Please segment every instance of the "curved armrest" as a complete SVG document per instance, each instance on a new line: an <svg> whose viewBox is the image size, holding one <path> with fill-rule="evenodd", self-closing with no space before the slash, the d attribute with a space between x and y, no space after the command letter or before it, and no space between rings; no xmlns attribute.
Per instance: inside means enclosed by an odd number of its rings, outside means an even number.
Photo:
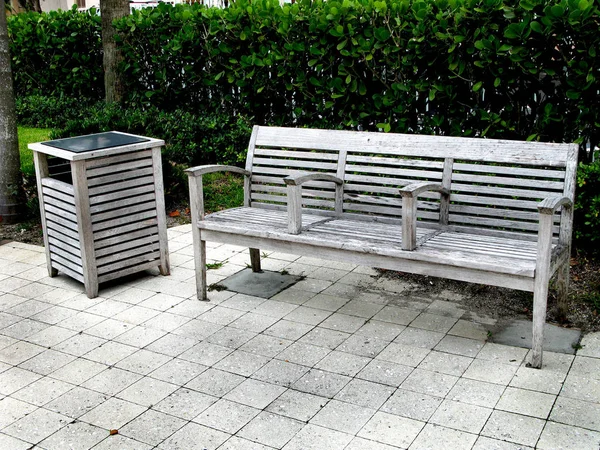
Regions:
<svg viewBox="0 0 600 450"><path fill-rule="evenodd" d="M309 181L328 181L336 183L338 185L343 185L343 180L333 175L321 173L303 172L299 172L299 173L287 176L284 180L285 184L289 186L299 186Z"/></svg>
<svg viewBox="0 0 600 450"><path fill-rule="evenodd" d="M570 208L573 206L573 202L567 197L552 197L542 200L537 206L540 214L552 214L561 207L565 207Z"/></svg>
<svg viewBox="0 0 600 450"><path fill-rule="evenodd" d="M320 181L333 182L336 184L335 189L335 210L337 214L341 214L343 207L343 180L333 175L321 173L303 172L299 172L284 178L284 181L287 186L288 231L291 234L300 234L302 229L302 184L311 181Z"/></svg>
<svg viewBox="0 0 600 450"><path fill-rule="evenodd" d="M399 192L402 197L416 197L424 192L431 191L439 192L445 195L449 195L449 191L440 184L436 183L426 182L420 182L418 183L414 183L401 188Z"/></svg>
<svg viewBox="0 0 600 450"><path fill-rule="evenodd" d="M225 171L242 174L246 176L250 176L251 172L241 168L235 166L227 165L203 165L190 168L185 170L189 176L201 176L208 173L221 172Z"/></svg>
<svg viewBox="0 0 600 450"><path fill-rule="evenodd" d="M423 182L418 182L402 187L399 191L402 197L402 250L413 251L416 247L417 208L417 197L424 192L431 191L440 192L443 196L447 196L451 193L439 183Z"/></svg>

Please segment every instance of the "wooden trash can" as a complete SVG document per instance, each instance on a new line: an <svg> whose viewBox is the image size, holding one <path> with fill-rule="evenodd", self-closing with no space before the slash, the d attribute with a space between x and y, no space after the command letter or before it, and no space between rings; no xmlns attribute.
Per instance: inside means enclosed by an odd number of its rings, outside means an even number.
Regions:
<svg viewBox="0 0 600 450"><path fill-rule="evenodd" d="M83 283L88 297L93 298L98 295L98 284L137 272L158 266L162 275L170 274L161 161L161 151L164 141L120 132L108 132L84 136L30 144L34 157L41 216L49 275L54 277L59 271Z"/></svg>

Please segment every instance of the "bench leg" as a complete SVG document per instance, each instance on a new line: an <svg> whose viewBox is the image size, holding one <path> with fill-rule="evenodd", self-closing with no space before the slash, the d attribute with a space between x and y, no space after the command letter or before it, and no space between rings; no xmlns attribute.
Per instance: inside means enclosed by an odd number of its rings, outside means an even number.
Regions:
<svg viewBox="0 0 600 450"><path fill-rule="evenodd" d="M206 242L201 239L201 231L195 226L193 226L192 236L193 238L194 258L196 277L197 298L202 301L208 301L207 292L207 280L206 257Z"/></svg>
<svg viewBox="0 0 600 450"><path fill-rule="evenodd" d="M250 260L253 273L254 272L262 272L261 268L260 249L251 248L249 249L250 255Z"/></svg>
<svg viewBox="0 0 600 450"><path fill-rule="evenodd" d="M570 277L569 272L570 268L569 259L561 266L557 269L557 285L558 307L558 316L561 321L565 321L567 316L568 308L568 293L569 281Z"/></svg>
<svg viewBox="0 0 600 450"><path fill-rule="evenodd" d="M549 276L548 272L543 272L536 276L534 288L533 311L532 356L529 366L534 368L541 369L542 365L543 342L544 334L544 328L546 320L548 287L549 283Z"/></svg>

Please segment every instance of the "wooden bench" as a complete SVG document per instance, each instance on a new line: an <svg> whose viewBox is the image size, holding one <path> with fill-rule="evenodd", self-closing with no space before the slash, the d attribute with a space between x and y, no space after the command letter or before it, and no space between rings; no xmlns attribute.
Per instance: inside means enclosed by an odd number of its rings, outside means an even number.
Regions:
<svg viewBox="0 0 600 450"><path fill-rule="evenodd" d="M188 168L198 297L207 300L205 241L213 241L249 247L252 270L260 271L260 248L407 272L534 292L532 366L540 369L542 362L542 346L549 280L557 271L560 306L565 309L568 284L577 155L577 145L481 139L255 126L249 143L246 168L213 165ZM217 171L230 171L245 175L244 206L204 216L202 175Z"/></svg>

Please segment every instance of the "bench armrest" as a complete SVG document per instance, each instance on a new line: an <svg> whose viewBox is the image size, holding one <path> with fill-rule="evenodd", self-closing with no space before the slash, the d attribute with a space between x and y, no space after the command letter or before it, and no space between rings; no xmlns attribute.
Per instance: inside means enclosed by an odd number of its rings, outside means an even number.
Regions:
<svg viewBox="0 0 600 450"><path fill-rule="evenodd" d="M567 197L552 197L542 200L537 206L540 214L552 214L561 207L565 207L570 208L573 206L573 202Z"/></svg>
<svg viewBox="0 0 600 450"><path fill-rule="evenodd" d="M190 168L184 171L188 173L190 204L190 208L192 223L195 226L197 221L204 219L205 212L204 209L203 189L202 176L205 174L219 172L231 172L241 174L245 176L245 190L249 185L249 178L252 173L248 171L235 166L227 165L203 165Z"/></svg>
<svg viewBox="0 0 600 450"><path fill-rule="evenodd" d="M431 191L438 192L447 197L450 193L449 190L445 188L439 183L423 182L411 184L400 189L400 193L402 197L402 250L413 251L416 247L417 200L417 198L420 194Z"/></svg>
<svg viewBox="0 0 600 450"><path fill-rule="evenodd" d="M440 184L436 183L426 182L420 182L408 185L400 189L400 194L403 198L408 197L416 197L422 193L430 191L439 192L445 195L449 195L449 191Z"/></svg>
<svg viewBox="0 0 600 450"><path fill-rule="evenodd" d="M300 234L302 227L302 185L307 182L312 181L323 181L335 183L335 210L337 214L341 214L343 203L343 180L331 174L304 172L300 172L290 175L283 180L287 186L288 231L291 234Z"/></svg>
<svg viewBox="0 0 600 450"><path fill-rule="evenodd" d="M333 175L321 173L299 172L299 173L287 176L284 180L285 184L289 186L299 186L309 181L328 181L336 183L338 185L343 185L343 180Z"/></svg>
<svg viewBox="0 0 600 450"><path fill-rule="evenodd" d="M208 173L221 172L229 172L238 173L246 176L250 176L252 174L250 172L244 169L235 166L227 165L203 165L190 168L185 170L189 176L201 176Z"/></svg>

